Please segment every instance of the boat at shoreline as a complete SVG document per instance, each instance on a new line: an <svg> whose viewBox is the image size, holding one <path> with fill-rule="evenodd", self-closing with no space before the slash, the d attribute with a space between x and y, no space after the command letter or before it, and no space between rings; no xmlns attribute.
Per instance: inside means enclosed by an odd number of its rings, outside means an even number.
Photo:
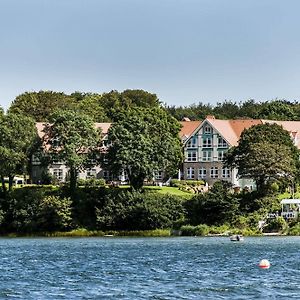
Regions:
<svg viewBox="0 0 300 300"><path fill-rule="evenodd" d="M240 242L244 241L244 237L241 235L237 235L239 234L230 236L230 241L236 242Z"/></svg>

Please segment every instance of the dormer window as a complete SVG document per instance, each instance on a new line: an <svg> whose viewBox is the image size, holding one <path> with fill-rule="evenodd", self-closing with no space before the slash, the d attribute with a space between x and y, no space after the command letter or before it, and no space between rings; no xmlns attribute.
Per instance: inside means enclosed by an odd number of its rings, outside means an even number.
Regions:
<svg viewBox="0 0 300 300"><path fill-rule="evenodd" d="M206 134L211 134L212 133L212 129L211 126L207 125L206 125L205 124L203 133Z"/></svg>

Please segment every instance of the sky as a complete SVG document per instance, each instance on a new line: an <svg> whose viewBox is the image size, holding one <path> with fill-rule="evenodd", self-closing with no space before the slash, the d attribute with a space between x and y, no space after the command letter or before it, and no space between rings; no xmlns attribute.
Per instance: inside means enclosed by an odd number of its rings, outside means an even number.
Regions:
<svg viewBox="0 0 300 300"><path fill-rule="evenodd" d="M7 109L16 96L26 91L52 90L70 93L76 91L104 93L112 90L141 89L157 94L160 100L169 105L188 105L200 102L214 104L227 100L239 102L253 99L260 101L275 99L300 100L300 20L299 16L300 1L296 0L116 0L0 0L0 106Z"/></svg>

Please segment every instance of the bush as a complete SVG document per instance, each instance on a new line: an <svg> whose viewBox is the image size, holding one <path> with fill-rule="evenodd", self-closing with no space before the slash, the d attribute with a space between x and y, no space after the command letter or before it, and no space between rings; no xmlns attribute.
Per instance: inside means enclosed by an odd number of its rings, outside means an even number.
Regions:
<svg viewBox="0 0 300 300"><path fill-rule="evenodd" d="M130 192L121 190L119 193L115 191L107 194L104 198L104 202L96 208L96 213L97 225L99 229L104 230L110 229L115 230L146 230L171 228L176 221L184 219L184 210L181 199L177 196L167 194Z"/></svg>
<svg viewBox="0 0 300 300"><path fill-rule="evenodd" d="M63 231L67 230L71 228L72 221L71 210L72 201L68 198L61 198L57 196L46 196L41 200L37 214L37 220L36 222L38 231L56 231L60 230Z"/></svg>
<svg viewBox="0 0 300 300"><path fill-rule="evenodd" d="M205 224L199 224L201 225L197 225L195 228L194 235L197 236L205 236L209 234L210 230L209 226L208 226Z"/></svg>
<svg viewBox="0 0 300 300"><path fill-rule="evenodd" d="M103 186L102 187L106 185L106 184L105 180L101 178L102 179L91 178L89 179L78 179L77 182L78 186L91 187L99 187Z"/></svg>
<svg viewBox="0 0 300 300"><path fill-rule="evenodd" d="M185 236L195 236L196 227L191 225L183 225L180 229L182 235Z"/></svg>
<svg viewBox="0 0 300 300"><path fill-rule="evenodd" d="M202 224L215 225L220 225L226 223L231 223L231 222L237 214L239 210L239 206L238 199L235 195L231 194L227 188L221 183L215 185L209 192L201 194L195 195L192 199L185 202L185 206L187 213L188 223L194 225Z"/></svg>
<svg viewBox="0 0 300 300"><path fill-rule="evenodd" d="M280 216L281 217L279 217L269 220L267 225L264 230L266 232L283 232L287 230L288 226L284 218Z"/></svg>
<svg viewBox="0 0 300 300"><path fill-rule="evenodd" d="M300 223L298 223L289 228L287 234L288 232L288 236L289 235L299 236L300 234Z"/></svg>

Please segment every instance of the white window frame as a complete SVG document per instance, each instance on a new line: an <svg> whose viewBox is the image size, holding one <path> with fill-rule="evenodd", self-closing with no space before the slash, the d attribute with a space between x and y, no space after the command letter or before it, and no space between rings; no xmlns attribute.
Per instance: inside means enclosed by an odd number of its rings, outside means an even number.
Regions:
<svg viewBox="0 0 300 300"><path fill-rule="evenodd" d="M224 168L226 167L222 168L222 178L230 178L231 177L231 173L229 168Z"/></svg>
<svg viewBox="0 0 300 300"><path fill-rule="evenodd" d="M197 146L197 136L192 136L194 137L191 137L187 144L187 148L196 148Z"/></svg>
<svg viewBox="0 0 300 300"><path fill-rule="evenodd" d="M61 182L61 180L62 182L64 178L63 177L64 173L63 175L63 170L59 168L55 168L54 170L53 168L53 175L57 180Z"/></svg>
<svg viewBox="0 0 300 300"><path fill-rule="evenodd" d="M187 161L192 162L198 161L197 160L197 151L193 150L195 151L188 151L187 154Z"/></svg>
<svg viewBox="0 0 300 300"><path fill-rule="evenodd" d="M200 169L199 167L198 173L198 177L199 179L203 179L207 177L207 169L203 167L201 167Z"/></svg>
<svg viewBox="0 0 300 300"><path fill-rule="evenodd" d="M212 142L212 137L205 137L203 140L203 148L212 148L213 140Z"/></svg>
<svg viewBox="0 0 300 300"><path fill-rule="evenodd" d="M218 148L228 148L228 145L224 138L220 137L218 137Z"/></svg>
<svg viewBox="0 0 300 300"><path fill-rule="evenodd" d="M203 131L204 134L211 134L212 132L212 127L208 125L205 125Z"/></svg>
<svg viewBox="0 0 300 300"><path fill-rule="evenodd" d="M213 178L219 178L219 171L218 167L211 167L210 170L210 177Z"/></svg>
<svg viewBox="0 0 300 300"><path fill-rule="evenodd" d="M187 174L186 172L187 176L187 179L195 179L195 168L193 167L188 167L186 170Z"/></svg>
<svg viewBox="0 0 300 300"><path fill-rule="evenodd" d="M205 161L212 161L212 151L203 151L202 154L202 160ZM208 155L209 154L211 155Z"/></svg>
<svg viewBox="0 0 300 300"><path fill-rule="evenodd" d="M226 151L218 151L218 161L223 161Z"/></svg>
<svg viewBox="0 0 300 300"><path fill-rule="evenodd" d="M161 170L157 171L156 172L155 170L154 175L155 180L162 180L163 178L163 171Z"/></svg>

